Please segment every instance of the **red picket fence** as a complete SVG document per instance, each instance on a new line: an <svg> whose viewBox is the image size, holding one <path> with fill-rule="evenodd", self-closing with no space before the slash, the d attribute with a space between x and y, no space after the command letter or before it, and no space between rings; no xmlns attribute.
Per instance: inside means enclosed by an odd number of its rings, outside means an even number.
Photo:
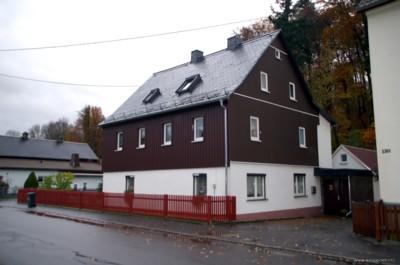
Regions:
<svg viewBox="0 0 400 265"><path fill-rule="evenodd" d="M26 202L28 192L36 192L36 203L40 204L55 205L84 209L120 212L167 217L206 221L232 221L236 220L236 197L232 196L198 196L176 195L160 195L144 194L122 193L109 193L90 191L65 191L34 189L19 189L17 196L18 203L22 203Z"/></svg>
<svg viewBox="0 0 400 265"><path fill-rule="evenodd" d="M367 236L374 237L379 241L385 238L389 239L400 240L400 204L390 204L380 201L378 202L353 202L352 205L353 230L355 233Z"/></svg>

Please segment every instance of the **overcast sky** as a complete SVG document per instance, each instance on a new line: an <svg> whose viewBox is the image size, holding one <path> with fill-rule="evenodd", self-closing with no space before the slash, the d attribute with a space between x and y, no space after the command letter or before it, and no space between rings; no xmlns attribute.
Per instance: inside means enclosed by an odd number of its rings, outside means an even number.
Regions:
<svg viewBox="0 0 400 265"><path fill-rule="evenodd" d="M32 47L96 41L167 32L268 16L274 0L253 0L249 1L223 0L184 1L180 0L157 1L153 0L140 1L58 0L34 0L28 1L0 0L0 49ZM103 44L65 48L10 52L0 51L0 74L16 75L30 78L73 83L125 85L141 85L152 73L189 61L191 50L200 49L206 54L225 48L227 38L242 26L251 25L251 21L237 24L186 33L143 39ZM12 79L0 76L0 135L11 129L21 131L28 130L33 124L41 124L64 117L73 122L78 111L86 104L100 106L107 117L138 87L91 87L59 85Z"/></svg>

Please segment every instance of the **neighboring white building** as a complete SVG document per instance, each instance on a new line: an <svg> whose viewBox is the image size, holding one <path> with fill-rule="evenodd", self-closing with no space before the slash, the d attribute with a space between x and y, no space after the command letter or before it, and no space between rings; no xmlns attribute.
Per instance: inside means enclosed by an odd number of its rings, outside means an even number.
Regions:
<svg viewBox="0 0 400 265"><path fill-rule="evenodd" d="M71 172L75 175L73 186L76 184L78 189L83 189L85 185L87 189L97 189L102 181L102 172L98 157L95 154L91 149L88 144L71 142L28 138L28 134L24 133L22 137L0 136L0 178L9 184L8 193L16 193L19 188L23 187L24 183L31 172L34 171L38 179L39 183L47 176L53 175L59 172Z"/></svg>
<svg viewBox="0 0 400 265"><path fill-rule="evenodd" d="M373 97L375 120L376 136L380 183L380 187L381 197L383 201L391 203L400 203L400 177L398 166L400 159L400 105L398 101L400 97L399 75L400 71L400 55L399 51L400 39L400 1L396 0L363 0L359 5L359 12L365 12L368 20L368 29L370 57Z"/></svg>

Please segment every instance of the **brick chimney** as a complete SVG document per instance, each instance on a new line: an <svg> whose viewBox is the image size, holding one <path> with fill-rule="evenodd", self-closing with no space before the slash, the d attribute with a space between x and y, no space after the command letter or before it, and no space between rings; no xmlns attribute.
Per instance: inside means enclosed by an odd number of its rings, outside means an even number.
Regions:
<svg viewBox="0 0 400 265"><path fill-rule="evenodd" d="M234 50L240 47L241 47L242 43L242 40L239 35L234 35L236 36L233 36L227 39L227 48L230 50Z"/></svg>
<svg viewBox="0 0 400 265"><path fill-rule="evenodd" d="M204 60L204 56L202 51L198 50L195 50L191 52L191 63L198 63Z"/></svg>

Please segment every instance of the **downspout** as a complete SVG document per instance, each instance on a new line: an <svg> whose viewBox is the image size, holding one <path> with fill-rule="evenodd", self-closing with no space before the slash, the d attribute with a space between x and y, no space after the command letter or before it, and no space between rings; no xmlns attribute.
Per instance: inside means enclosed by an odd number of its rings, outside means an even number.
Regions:
<svg viewBox="0 0 400 265"><path fill-rule="evenodd" d="M228 196L228 141L227 136L228 138L227 129L227 109L225 105L224 106L223 101L224 100L220 99L220 105L224 110L224 158L225 176L225 196Z"/></svg>

